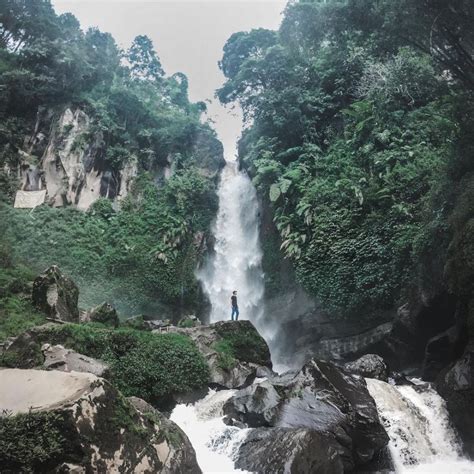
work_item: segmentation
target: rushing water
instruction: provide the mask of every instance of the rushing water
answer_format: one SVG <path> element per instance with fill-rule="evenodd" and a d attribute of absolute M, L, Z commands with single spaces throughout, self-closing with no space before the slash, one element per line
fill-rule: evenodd
<path fill-rule="evenodd" d="M 376 402 L 379 413 L 390 439 L 389 447 L 396 473 L 457 474 L 474 473 L 474 463 L 462 459 L 461 452 L 455 433 L 450 424 L 447 410 L 443 400 L 434 389 L 428 385 L 415 380 L 416 386 L 405 385 L 401 386 L 394 386 L 378 380 L 367 379 L 367 385 L 370 393 Z"/>
<path fill-rule="evenodd" d="M 246 173 L 238 170 L 238 164 L 234 161 L 227 163 L 221 174 L 218 193 L 219 201 L 219 209 L 213 231 L 215 239 L 214 252 L 205 265 L 197 271 L 197 275 L 211 304 L 210 322 L 230 319 L 230 298 L 233 290 L 237 290 L 240 313 L 239 319 L 250 319 L 267 340 L 271 335 L 263 323 L 264 309 L 264 277 L 261 266 L 262 254 L 259 236 L 259 205 L 255 189 Z"/>
<path fill-rule="evenodd" d="M 171 415 L 171 420 L 178 424 L 186 433 L 195 450 L 198 463 L 204 473 L 245 473 L 246 471 L 235 469 L 233 459 L 240 445 L 247 435 L 248 430 L 225 425 L 222 420 L 222 407 L 225 402 L 236 391 L 230 390 L 225 390 L 217 392 L 210 390 L 207 396 L 193 405 L 180 404 L 176 406 Z"/>

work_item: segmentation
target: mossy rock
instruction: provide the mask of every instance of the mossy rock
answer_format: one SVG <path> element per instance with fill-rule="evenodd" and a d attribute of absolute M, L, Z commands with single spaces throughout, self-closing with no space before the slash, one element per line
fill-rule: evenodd
<path fill-rule="evenodd" d="M 240 361 L 265 366 L 271 368 L 272 366 L 270 352 L 267 344 L 250 321 L 244 320 L 240 321 L 224 321 L 216 323 L 213 326 L 217 333 L 231 348 L 233 356 Z"/>
<path fill-rule="evenodd" d="M 78 303 L 79 291 L 77 286 L 69 277 L 65 276 L 57 266 L 53 265 L 36 278 L 33 284 L 32 298 L 34 306 L 39 310 L 45 313 L 50 318 L 64 321 L 79 322 L 79 314 Z"/>
<path fill-rule="evenodd" d="M 110 381 L 126 396 L 138 396 L 157 406 L 167 407 L 176 394 L 192 391 L 206 386 L 209 379 L 209 368 L 204 358 L 190 338 L 182 334 L 165 333 L 161 334 L 122 328 L 118 329 L 101 328 L 92 324 L 57 324 L 51 323 L 30 330 L 15 339 L 2 355 L 0 363 L 6 367 L 29 368 L 41 366 L 44 359 L 41 349 L 42 344 L 60 345 L 90 357 L 104 361 L 110 368 Z"/>
<path fill-rule="evenodd" d="M 104 302 L 92 309 L 87 313 L 86 319 L 92 322 L 96 322 L 107 326 L 118 327 L 119 325 L 119 318 L 116 310 L 113 306 L 106 302 Z"/>

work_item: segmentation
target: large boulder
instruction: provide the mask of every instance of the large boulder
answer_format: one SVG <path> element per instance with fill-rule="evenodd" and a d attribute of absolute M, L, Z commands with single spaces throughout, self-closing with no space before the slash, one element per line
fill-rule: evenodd
<path fill-rule="evenodd" d="M 99 360 L 78 353 L 72 350 L 64 348 L 62 345 L 52 345 L 47 343 L 42 346 L 41 350 L 44 357 L 43 366 L 49 370 L 58 370 L 68 372 L 74 371 L 77 372 L 88 372 L 100 377 L 108 378 L 109 374 L 109 366 L 105 363 Z"/>
<path fill-rule="evenodd" d="M 470 456 L 474 459 L 474 345 L 472 342 L 466 349 L 462 357 L 447 370 L 440 373 L 436 381 L 436 387 L 441 396 L 445 399 L 450 416 L 452 422 L 456 428 L 464 444 L 465 449 Z"/>
<path fill-rule="evenodd" d="M 280 404 L 283 400 L 274 386 L 270 381 L 264 380 L 263 382 L 255 383 L 248 387 L 238 391 L 227 404 L 224 405 L 223 411 L 227 418 L 223 421 L 237 420 L 253 427 L 269 427 L 273 425 L 276 417 L 279 412 Z"/>
<path fill-rule="evenodd" d="M 379 419 L 375 403 L 368 391 L 364 379 L 350 375 L 328 362 L 318 361 L 313 359 L 298 372 L 275 377 L 255 385 L 239 391 L 225 403 L 223 410 L 230 424 L 244 424 L 250 427 L 287 428 L 295 430 L 303 429 L 317 432 L 331 441 L 331 445 L 338 453 L 336 462 L 341 462 L 346 471 L 369 462 L 387 445 L 389 439 Z"/>
<path fill-rule="evenodd" d="M 434 381 L 439 373 L 454 361 L 461 356 L 463 351 L 459 349 L 464 348 L 466 342 L 463 336 L 465 329 L 461 330 L 458 326 L 454 326 L 449 329 L 434 337 L 429 340 L 426 346 L 422 370 L 422 379 L 428 381 Z"/>
<path fill-rule="evenodd" d="M 0 411 L 4 414 L 0 419 L 0 471 L 5 473 L 22 472 L 153 472 L 170 474 L 177 472 L 200 472 L 193 449 L 184 433 L 174 424 L 144 402 L 135 399 L 130 402 L 117 392 L 108 382 L 91 374 L 70 372 L 11 369 L 1 370 L 2 383 L 0 389 Z"/>
<path fill-rule="evenodd" d="M 188 335 L 196 344 L 199 350 L 203 354 L 207 361 L 210 369 L 211 383 L 221 388 L 240 388 L 250 385 L 255 378 L 259 367 L 263 366 L 271 369 L 272 365 L 269 349 L 265 341 L 260 335 L 250 321 L 243 320 L 241 321 L 222 321 L 211 325 L 188 328 L 170 327 L 170 331 Z"/>
<path fill-rule="evenodd" d="M 87 311 L 84 319 L 85 321 L 96 322 L 106 325 L 114 327 L 118 327 L 120 321 L 116 310 L 110 303 L 104 302 L 99 305 Z"/>
<path fill-rule="evenodd" d="M 344 468 L 338 446 L 331 437 L 315 431 L 302 428 L 297 429 L 281 428 L 274 428 L 270 429 L 253 429 L 240 447 L 235 463 L 237 468 L 252 472 L 279 474 L 294 474 L 307 473 L 330 474 L 343 474 Z"/>
<path fill-rule="evenodd" d="M 79 322 L 79 315 L 78 302 L 79 290 L 75 283 L 68 277 L 64 275 L 57 266 L 53 265 L 36 278 L 33 285 L 32 296 L 32 300 L 34 305 L 51 319 L 62 321 L 75 322 Z"/>
<path fill-rule="evenodd" d="M 368 378 L 373 378 L 384 381 L 388 381 L 389 369 L 383 358 L 376 354 L 367 354 L 354 361 L 346 364 L 345 363 L 345 368 L 348 372 Z"/>

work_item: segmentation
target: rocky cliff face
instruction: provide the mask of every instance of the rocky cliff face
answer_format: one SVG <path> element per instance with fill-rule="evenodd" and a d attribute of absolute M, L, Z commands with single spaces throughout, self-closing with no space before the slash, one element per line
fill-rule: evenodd
<path fill-rule="evenodd" d="M 31 200 L 32 204 L 28 204 L 28 193 L 46 190 L 46 195 L 40 203 L 44 202 L 57 207 L 71 205 L 85 211 L 101 197 L 119 201 L 128 195 L 133 178 L 139 173 L 138 159 L 133 157 L 118 168 L 114 168 L 105 159 L 106 147 L 102 132 L 94 127 L 94 120 L 82 109 L 69 107 L 58 114 L 48 110 L 40 110 L 32 135 L 25 140 L 24 149 L 19 151 L 20 163 L 17 172 L 24 205 L 19 207 L 34 207 L 39 202 Z M 194 146 L 194 151 L 200 172 L 207 176 L 216 175 L 225 163 L 222 154 L 222 145 L 207 134 L 199 133 Z M 151 171 L 157 180 L 170 178 L 175 164 L 173 157 L 169 155 L 164 166 L 155 166 Z"/>
<path fill-rule="evenodd" d="M 93 129 L 93 120 L 81 109 L 66 108 L 58 117 L 48 112 L 39 113 L 34 132 L 25 145 L 26 151 L 22 151 L 19 172 L 21 190 L 27 192 L 46 189 L 46 202 L 54 206 L 72 205 L 80 209 L 85 210 L 100 197 L 115 199 L 122 199 L 127 195 L 131 181 L 137 173 L 137 163 L 133 160 L 127 163 L 118 171 L 113 169 L 104 162 L 105 153 L 102 132 Z"/>

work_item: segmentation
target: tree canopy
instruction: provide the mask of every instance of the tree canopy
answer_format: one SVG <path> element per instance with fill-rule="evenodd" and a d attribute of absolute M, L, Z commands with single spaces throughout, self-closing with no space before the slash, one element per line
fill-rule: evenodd
<path fill-rule="evenodd" d="M 217 94 L 223 103 L 239 102 L 248 124 L 239 143 L 239 159 L 249 170 L 260 193 L 271 207 L 284 255 L 292 261 L 299 279 L 307 290 L 339 316 L 357 315 L 374 316 L 391 307 L 413 286 L 437 283 L 460 295 L 470 291 L 453 281 L 452 262 L 456 260 L 459 274 L 472 275 L 474 268 L 460 262 L 454 247 L 468 232 L 472 209 L 459 201 L 465 192 L 460 182 L 470 183 L 472 168 L 471 152 L 473 140 L 468 138 L 473 108 L 473 48 L 471 23 L 474 7 L 471 2 L 460 0 L 348 0 L 310 1 L 289 2 L 279 32 L 257 30 L 232 35 L 225 45 L 221 68 L 227 80 Z M 463 218 L 453 227 L 453 215 L 458 215 L 461 205 Z M 430 263 L 426 256 L 430 254 L 437 254 Z"/>

